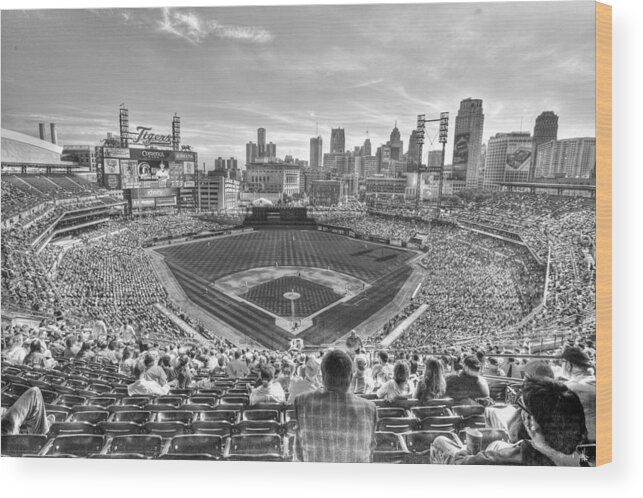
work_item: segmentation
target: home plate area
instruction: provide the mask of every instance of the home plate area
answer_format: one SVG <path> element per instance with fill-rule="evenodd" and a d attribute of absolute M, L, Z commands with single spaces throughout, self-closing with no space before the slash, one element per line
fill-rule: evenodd
<path fill-rule="evenodd" d="M 218 290 L 239 301 L 243 300 L 254 307 L 258 307 L 276 318 L 275 324 L 293 334 L 301 332 L 312 325 L 312 318 L 317 314 L 340 302 L 347 301 L 368 287 L 366 283 L 354 277 L 328 269 L 304 267 L 276 267 L 255 268 L 224 277 L 215 282 L 214 287 Z"/>

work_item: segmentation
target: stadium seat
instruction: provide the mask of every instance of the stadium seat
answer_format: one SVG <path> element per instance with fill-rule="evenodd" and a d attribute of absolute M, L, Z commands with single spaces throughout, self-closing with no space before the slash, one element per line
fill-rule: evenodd
<path fill-rule="evenodd" d="M 142 432 L 142 425 L 134 422 L 124 421 L 121 422 L 117 421 L 106 421 L 97 423 L 97 430 L 99 432 L 112 437 L 121 435 L 138 434 Z"/>
<path fill-rule="evenodd" d="M 358 394 L 357 396 L 364 399 L 369 400 L 375 400 L 379 399 L 376 393 L 366 393 L 362 394 Z"/>
<path fill-rule="evenodd" d="M 417 427 L 417 420 L 413 417 L 388 417 L 379 419 L 377 423 L 377 431 L 384 432 L 388 432 L 401 433 L 413 430 Z"/>
<path fill-rule="evenodd" d="M 56 410 L 50 409 L 46 409 L 47 416 L 48 415 L 53 415 L 55 420 L 55 422 L 64 422 L 69 416 L 69 412 L 67 411 Z"/>
<path fill-rule="evenodd" d="M 157 422 L 151 421 L 153 422 L 148 422 L 143 425 L 143 430 L 145 433 L 158 435 L 165 438 L 174 436 L 184 434 L 188 431 L 189 426 L 185 423 L 177 421 Z"/>
<path fill-rule="evenodd" d="M 257 461 L 282 461 L 285 457 L 282 438 L 278 435 L 265 435 L 243 434 L 230 437 L 227 441 L 224 454 L 224 458 L 228 460 Z"/>
<path fill-rule="evenodd" d="M 94 411 L 107 411 L 104 407 L 97 405 L 76 405 L 71 408 L 71 413 L 89 412 Z"/>
<path fill-rule="evenodd" d="M 184 402 L 185 398 L 181 396 L 159 396 L 155 401 L 156 404 L 168 404 L 172 405 L 177 408 L 181 406 Z"/>
<path fill-rule="evenodd" d="M 240 404 L 245 405 L 249 404 L 249 395 L 228 395 L 226 394 L 221 397 L 220 405 Z"/>
<path fill-rule="evenodd" d="M 194 417 L 194 413 L 190 411 L 178 410 L 173 410 L 169 411 L 163 411 L 155 412 L 153 417 L 153 421 L 158 422 L 170 422 L 177 421 L 189 425 L 191 424 Z"/>
<path fill-rule="evenodd" d="M 109 411 L 82 411 L 80 412 L 72 412 L 67 421 L 70 422 L 86 422 L 94 425 L 100 422 L 106 421 L 109 416 Z"/>
<path fill-rule="evenodd" d="M 444 431 L 453 430 L 458 430 L 462 425 L 463 419 L 458 416 L 433 416 L 424 418 L 420 421 L 419 430 L 440 430 Z"/>
<path fill-rule="evenodd" d="M 415 407 L 411 409 L 412 414 L 419 420 L 429 417 L 440 416 L 449 416 L 453 415 L 449 408 L 444 405 L 440 406 L 427 406 Z"/>
<path fill-rule="evenodd" d="M 62 422 L 54 422 L 50 427 L 48 435 L 53 436 L 60 434 L 94 434 L 98 431 L 95 425 L 85 421 L 78 422 L 64 421 Z"/>
<path fill-rule="evenodd" d="M 41 389 L 41 393 L 44 401 L 46 403 L 54 403 L 54 401 L 58 398 L 59 394 L 56 392 L 52 390 L 45 389 Z"/>
<path fill-rule="evenodd" d="M 124 455 L 135 454 L 142 455 L 148 458 L 157 458 L 161 451 L 163 446 L 162 438 L 158 435 L 141 434 L 137 435 L 129 435 L 117 436 L 112 439 L 107 449 L 107 453 L 111 455 Z"/>
<path fill-rule="evenodd" d="M 75 406 L 85 404 L 87 399 L 86 397 L 69 394 L 61 394 L 54 403 L 56 405 L 71 408 Z"/>
<path fill-rule="evenodd" d="M 174 389 L 170 389 L 169 395 L 172 396 L 174 395 L 183 396 L 189 397 L 192 393 L 192 389 L 184 389 L 172 388 Z"/>
<path fill-rule="evenodd" d="M 414 454 L 424 455 L 428 453 L 433 442 L 438 436 L 445 436 L 460 444 L 460 440 L 453 432 L 445 431 L 437 431 L 427 430 L 425 431 L 415 431 L 406 433 L 402 435 L 404 439 L 407 449 Z"/>
<path fill-rule="evenodd" d="M 208 405 L 212 407 L 216 406 L 218 399 L 216 396 L 197 395 L 189 397 L 186 401 L 186 405 L 196 404 L 201 405 Z"/>
<path fill-rule="evenodd" d="M 231 395 L 229 396 L 238 395 L 245 396 L 249 395 L 249 390 L 246 388 L 231 388 L 227 390 L 226 395 Z"/>
<path fill-rule="evenodd" d="M 117 399 L 116 397 L 108 397 L 98 396 L 94 397 L 88 398 L 87 403 L 94 406 L 100 406 L 106 408 L 112 405 L 116 405 Z"/>
<path fill-rule="evenodd" d="M 111 417 L 110 421 L 117 422 L 133 422 L 138 424 L 142 424 L 148 422 L 151 417 L 151 412 L 142 410 L 134 410 L 120 411 L 114 412 Z M 130 408 L 136 408 L 134 407 L 127 407 Z"/>
<path fill-rule="evenodd" d="M 402 437 L 398 434 L 391 432 L 376 432 L 376 447 L 373 453 L 373 463 L 403 463 L 409 453 Z"/>
<path fill-rule="evenodd" d="M 123 406 L 136 406 L 142 408 L 150 404 L 154 403 L 155 397 L 151 396 L 131 396 L 122 398 L 120 404 Z"/>
<path fill-rule="evenodd" d="M 422 405 L 423 406 L 445 406 L 450 407 L 454 405 L 454 400 L 451 398 L 436 398 L 434 399 L 425 401 Z"/>
<path fill-rule="evenodd" d="M 233 425 L 231 422 L 223 420 L 216 420 L 214 421 L 194 421 L 192 424 L 191 429 L 194 434 L 205 434 L 216 435 L 224 437 L 232 435 Z"/>
<path fill-rule="evenodd" d="M 207 411 L 212 410 L 213 406 L 209 404 L 196 404 L 186 403 L 179 408 L 183 411 L 189 411 L 194 413 L 196 412 Z"/>
<path fill-rule="evenodd" d="M 86 457 L 91 454 L 100 452 L 105 442 L 104 436 L 100 435 L 80 435 L 74 434 L 72 435 L 59 435 L 49 443 L 45 445 L 41 451 L 41 455 L 46 456 L 67 456 Z"/>
<path fill-rule="evenodd" d="M 464 419 L 472 416 L 479 415 L 484 415 L 484 407 L 480 405 L 456 405 L 451 408 L 454 415 L 460 416 Z"/>
<path fill-rule="evenodd" d="M 377 413 L 378 419 L 394 417 L 395 418 L 403 417 L 407 417 L 408 415 L 407 411 L 403 408 L 399 407 L 384 407 L 380 408 L 377 408 Z"/>
<path fill-rule="evenodd" d="M 28 454 L 38 454 L 45 444 L 47 440 L 47 436 L 43 435 L 27 434 L 20 434 L 14 435 L 4 434 L 0 437 L 1 447 L 1 453 L 3 457 L 19 457 Z"/>
<path fill-rule="evenodd" d="M 200 421 L 227 421 L 234 424 L 238 421 L 239 416 L 240 412 L 233 410 L 208 410 L 199 412 L 198 419 Z"/>
<path fill-rule="evenodd" d="M 279 423 L 281 422 L 280 412 L 278 410 L 268 409 L 259 409 L 250 407 L 242 412 L 242 420 L 245 421 L 263 421 L 270 420 Z"/>
<path fill-rule="evenodd" d="M 240 434 L 279 434 L 281 431 L 281 425 L 277 422 L 273 420 L 243 420 L 234 426 L 233 432 Z"/>
<path fill-rule="evenodd" d="M 160 457 L 164 459 L 175 459 L 181 457 L 188 459 L 196 459 L 201 457 L 205 459 L 219 459 L 222 455 L 222 437 L 215 435 L 181 435 L 173 437 L 168 447 L 168 451 Z"/>
<path fill-rule="evenodd" d="M 164 411 L 168 411 L 178 409 L 178 407 L 173 404 L 150 403 L 144 407 L 145 410 L 153 412 Z"/>

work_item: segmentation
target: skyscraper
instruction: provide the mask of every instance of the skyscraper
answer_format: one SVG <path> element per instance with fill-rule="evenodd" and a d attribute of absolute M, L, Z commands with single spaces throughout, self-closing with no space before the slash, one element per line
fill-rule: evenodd
<path fill-rule="evenodd" d="M 277 155 L 276 150 L 276 144 L 275 144 L 271 142 L 266 145 L 265 146 L 265 152 L 264 157 L 272 158 L 276 158 Z"/>
<path fill-rule="evenodd" d="M 532 160 L 529 173 L 529 180 L 534 179 L 537 162 L 538 146 L 553 140 L 557 140 L 558 122 L 558 116 L 552 111 L 544 111 L 536 118 L 533 137 L 533 149 Z"/>
<path fill-rule="evenodd" d="M 453 179 L 466 181 L 466 188 L 477 188 L 480 165 L 480 156 L 484 124 L 483 103 L 481 99 L 474 99 L 468 98 L 461 101 L 460 106 L 455 122 L 455 127 L 453 155 Z"/>
<path fill-rule="evenodd" d="M 558 140 L 552 140 L 539 145 L 537 162 L 535 168 L 535 178 L 590 178 L 596 163 L 596 140 L 593 136 Z"/>
<path fill-rule="evenodd" d="M 419 145 L 417 142 L 417 130 L 412 130 L 409 139 L 409 146 L 407 154 L 407 171 L 415 171 L 419 162 L 419 156 L 418 158 L 419 150 Z"/>
<path fill-rule="evenodd" d="M 317 169 L 322 167 L 323 153 L 323 141 L 321 136 L 320 136 L 310 138 L 310 167 Z"/>
<path fill-rule="evenodd" d="M 396 120 L 394 128 L 391 133 L 389 142 L 387 144 L 391 149 L 390 158 L 397 161 L 401 160 L 403 155 L 403 142 L 398 128 L 397 127 L 397 122 Z"/>
<path fill-rule="evenodd" d="M 364 141 L 363 150 L 363 155 L 366 156 L 370 156 L 372 155 L 372 151 L 371 142 L 369 138 L 368 138 Z"/>
<path fill-rule="evenodd" d="M 265 157 L 266 155 L 266 132 L 265 128 L 260 128 L 257 130 L 257 134 L 258 142 L 257 141 L 258 148 L 258 157 Z"/>
<path fill-rule="evenodd" d="M 258 156 L 258 151 L 257 144 L 256 144 L 252 142 L 248 142 L 246 145 L 246 164 L 249 164 L 255 162 Z"/>
<path fill-rule="evenodd" d="M 483 188 L 487 190 L 499 190 L 498 183 L 505 181 L 523 182 L 528 179 L 533 142 L 530 132 L 513 132 L 511 133 L 498 133 L 489 140 L 486 153 Z"/>
<path fill-rule="evenodd" d="M 345 152 L 345 132 L 343 128 L 331 129 L 330 152 L 332 154 L 340 154 Z"/>

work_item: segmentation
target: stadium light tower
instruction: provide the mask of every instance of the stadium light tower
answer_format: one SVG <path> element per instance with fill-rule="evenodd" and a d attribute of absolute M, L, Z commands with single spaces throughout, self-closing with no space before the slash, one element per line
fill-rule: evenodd
<path fill-rule="evenodd" d="M 440 175 L 437 206 L 436 218 L 439 218 L 440 214 L 444 172 L 445 150 L 447 141 L 449 114 L 448 112 L 442 112 L 439 118 L 433 119 L 426 119 L 424 114 L 417 115 L 416 141 L 417 139 L 419 157 L 417 173 L 417 183 L 416 210 L 419 215 L 419 205 L 421 193 L 420 183 L 422 169 L 422 146 L 424 142 L 425 132 L 425 124 L 428 122 L 439 122 L 439 142 L 442 143 L 442 151 L 441 164 L 439 170 Z"/>

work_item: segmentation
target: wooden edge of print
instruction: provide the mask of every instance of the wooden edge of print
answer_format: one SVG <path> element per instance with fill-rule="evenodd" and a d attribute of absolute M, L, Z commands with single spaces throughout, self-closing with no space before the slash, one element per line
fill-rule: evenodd
<path fill-rule="evenodd" d="M 596 434 L 597 444 L 596 465 L 602 465 L 612 461 L 612 268 L 612 204 L 611 200 L 612 184 L 612 12 L 612 6 L 596 2 L 596 158 L 596 181 L 597 185 L 596 194 L 597 250 L 596 295 L 597 365 Z"/>

